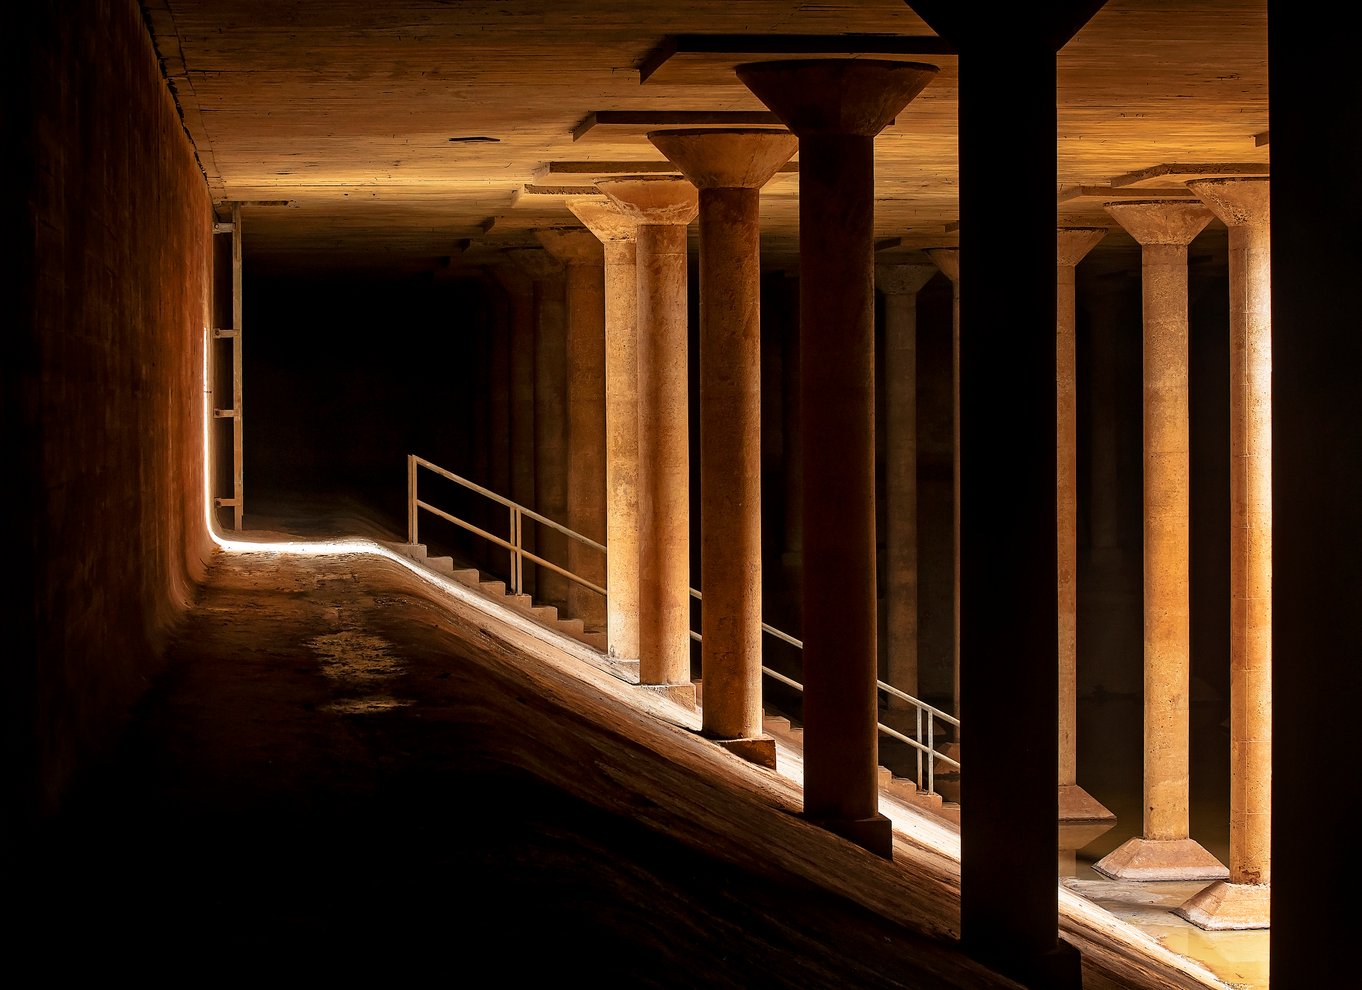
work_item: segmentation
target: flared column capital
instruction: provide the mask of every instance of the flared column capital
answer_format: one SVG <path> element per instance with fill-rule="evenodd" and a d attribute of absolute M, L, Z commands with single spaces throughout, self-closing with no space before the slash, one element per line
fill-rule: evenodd
<path fill-rule="evenodd" d="M 875 287 L 887 296 L 916 295 L 921 289 L 939 271 L 935 264 L 904 262 L 882 262 L 875 266 Z"/>
<path fill-rule="evenodd" d="M 1269 179 L 1265 177 L 1217 177 L 1188 181 L 1187 186 L 1217 218 L 1230 227 L 1245 226 L 1267 226 L 1270 220 Z"/>
<path fill-rule="evenodd" d="M 726 188 L 760 189 L 798 150 L 798 139 L 787 130 L 744 128 L 696 128 L 652 131 L 646 137 L 697 189 Z"/>
<path fill-rule="evenodd" d="M 598 196 L 567 199 L 565 206 L 602 244 L 613 243 L 632 243 L 636 240 L 638 221 L 633 217 L 625 214 L 603 194 Z"/>
<path fill-rule="evenodd" d="M 596 186 L 622 214 L 633 219 L 638 225 L 687 226 L 698 214 L 698 191 L 687 179 L 671 176 L 622 176 L 597 180 Z"/>
<path fill-rule="evenodd" d="M 1077 265 L 1108 233 L 1109 228 L 1105 227 L 1062 226 L 1057 228 L 1057 263 L 1062 266 L 1072 267 Z"/>
<path fill-rule="evenodd" d="M 930 64 L 874 59 L 839 59 L 831 58 L 764 61 L 738 65 L 735 70 L 740 81 L 800 138 L 812 135 L 848 135 L 874 137 L 925 88 L 940 69 Z"/>
<path fill-rule="evenodd" d="M 505 248 L 504 253 L 534 281 L 540 281 L 561 276 L 564 268 L 552 255 L 541 246 L 528 244 Z"/>
<path fill-rule="evenodd" d="M 603 263 L 603 252 L 601 242 L 590 230 L 582 228 L 550 228 L 535 231 L 535 235 L 541 246 L 556 260 L 564 266 L 591 266 L 600 267 Z"/>
<path fill-rule="evenodd" d="M 1132 201 L 1106 203 L 1104 209 L 1142 246 L 1187 246 L 1213 218 L 1212 212 L 1203 205 L 1183 200 L 1134 200 Z"/>
<path fill-rule="evenodd" d="M 940 271 L 947 276 L 953 284 L 958 287 L 960 276 L 960 260 L 958 247 L 925 248 L 925 252 Z"/>

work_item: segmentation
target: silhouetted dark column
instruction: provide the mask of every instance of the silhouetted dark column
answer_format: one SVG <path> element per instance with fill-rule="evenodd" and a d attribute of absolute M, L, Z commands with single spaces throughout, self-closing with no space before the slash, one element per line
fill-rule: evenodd
<path fill-rule="evenodd" d="M 534 288 L 534 444 L 535 502 L 528 506 L 546 517 L 566 526 L 567 491 L 566 398 L 566 283 L 563 267 L 542 248 L 525 246 L 506 251 L 532 277 Z M 567 536 L 552 528 L 527 521 L 525 527 L 534 531 L 537 555 L 560 566 L 567 566 Z M 569 580 L 545 567 L 536 567 L 535 598 L 541 603 L 565 607 Z"/>
<path fill-rule="evenodd" d="M 915 0 L 912 7 L 960 52 L 959 113 L 961 281 L 975 288 L 960 304 L 960 530 L 961 534 L 960 701 L 962 762 L 961 929 L 964 946 L 972 955 L 1031 987 L 1058 990 L 1082 986 L 1080 959 L 1072 947 L 1059 942 L 1056 867 L 1058 827 L 1055 791 L 1049 787 L 1058 766 L 1058 733 L 1044 730 L 1058 722 L 1055 392 L 1056 254 L 1056 53 L 1101 6 L 1100 0 L 991 10 L 983 18 L 976 7 L 947 0 Z M 998 182 L 998 152 L 1007 148 L 1008 182 Z M 1008 236 L 995 235 L 1004 217 Z"/>
<path fill-rule="evenodd" d="M 775 740 L 763 732 L 760 426 L 760 189 L 795 152 L 798 141 L 788 132 L 771 129 L 689 129 L 649 132 L 649 139 L 698 190 L 700 230 L 700 332 L 701 520 L 703 731 L 724 747 L 753 762 L 775 768 Z"/>
<path fill-rule="evenodd" d="M 1114 821 L 1114 815 L 1077 783 L 1077 593 L 1078 549 L 1076 290 L 1076 264 L 1108 233 L 1105 227 L 1059 227 L 1057 236 L 1056 406 L 1057 410 L 1057 568 L 1059 604 L 1059 751 L 1058 785 L 1059 817 L 1062 822 Z"/>
<path fill-rule="evenodd" d="M 1362 207 L 1362 127 L 1342 103 L 1358 91 L 1356 42 L 1332 20 L 1324 5 L 1270 1 L 1268 11 L 1271 136 L 1273 555 L 1273 798 L 1270 975 L 1272 990 L 1299 990 L 1345 984 L 1356 967 L 1356 877 L 1341 859 L 1355 846 L 1359 804 L 1352 777 L 1362 762 L 1362 736 L 1356 729 L 1358 697 L 1362 697 L 1362 551 L 1362 337 L 1357 316 L 1362 309 L 1362 248 L 1357 236 Z"/>
<path fill-rule="evenodd" d="M 601 244 L 594 234 L 582 228 L 551 228 L 535 232 L 542 246 L 566 268 L 566 370 L 567 448 L 566 465 L 566 525 L 575 532 L 601 544 L 606 538 L 605 426 L 604 259 Z M 605 597 L 585 585 L 571 581 L 567 590 L 567 615 L 582 620 L 587 631 L 602 631 L 605 626 Z M 566 569 L 602 588 L 606 582 L 606 565 L 604 553 L 578 540 L 568 538 Z"/>
<path fill-rule="evenodd" d="M 738 78 L 799 137 L 800 176 L 801 366 L 804 482 L 803 654 L 804 673 L 804 812 L 808 818 L 882 856 L 892 856 L 892 823 L 878 812 L 875 490 L 874 461 L 874 137 L 935 77 L 937 67 L 908 62 L 827 59 L 764 62 L 738 66 Z"/>
<path fill-rule="evenodd" d="M 918 661 L 918 599 L 917 422 L 916 307 L 918 291 L 937 273 L 933 264 L 899 262 L 876 265 L 875 284 L 884 301 L 884 420 L 885 532 L 886 682 L 914 697 L 920 696 Z M 915 729 L 914 707 L 891 694 L 887 708 L 908 715 L 892 727 L 910 734 Z"/>
<path fill-rule="evenodd" d="M 510 381 L 510 485 L 508 497 L 520 505 L 533 508 L 535 501 L 535 459 L 534 340 L 535 334 L 533 282 L 521 267 L 508 260 L 488 267 L 507 293 L 510 347 L 509 371 Z M 523 591 L 535 594 L 534 567 L 525 567 Z M 532 528 L 526 525 L 527 544 L 532 542 Z"/>

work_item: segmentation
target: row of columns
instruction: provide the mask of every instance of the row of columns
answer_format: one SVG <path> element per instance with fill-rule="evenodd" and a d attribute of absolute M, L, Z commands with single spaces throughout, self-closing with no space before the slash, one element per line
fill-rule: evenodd
<path fill-rule="evenodd" d="M 759 405 L 758 190 L 798 147 L 801 158 L 801 402 L 816 413 L 803 420 L 805 814 L 880 855 L 891 855 L 892 833 L 877 808 L 873 372 L 873 139 L 930 80 L 935 68 L 910 63 L 821 61 L 743 65 L 738 77 L 794 131 L 657 131 L 649 137 L 688 180 L 626 176 L 597 183 L 606 200 L 575 200 L 569 207 L 606 247 L 603 266 L 566 236 L 546 236 L 545 245 L 580 277 L 582 346 L 604 313 L 605 338 L 599 375 L 567 333 L 569 363 L 589 394 L 608 396 L 601 427 L 606 493 L 601 529 L 611 549 L 604 621 L 615 656 L 638 652 L 641 684 L 693 702 L 689 663 L 689 506 L 686 422 L 686 227 L 698 211 L 701 219 L 701 536 L 706 734 L 759 763 L 774 765 L 774 745 L 761 734 L 760 563 Z M 1205 205 L 1166 201 L 1111 204 L 1107 211 L 1142 244 L 1145 304 L 1146 809 L 1143 833 L 1099 864 L 1100 871 L 1125 878 L 1228 878 L 1187 905 L 1186 915 L 1199 923 L 1266 898 L 1266 619 L 1265 406 L 1265 289 L 1248 287 L 1253 265 L 1265 266 L 1266 209 L 1255 212 L 1234 187 L 1202 183 L 1197 192 L 1238 234 L 1235 383 L 1234 866 L 1229 873 L 1188 836 L 1186 248 L 1213 214 Z M 1055 375 L 1058 745 L 1061 812 L 1078 819 L 1110 816 L 1077 784 L 1074 740 L 1076 553 L 1074 431 L 1074 268 L 1106 228 L 1065 228 L 1058 233 Z M 890 679 L 916 687 L 915 436 L 910 388 L 891 394 L 887 435 Z M 913 302 L 933 269 L 902 265 L 877 273 L 886 301 L 888 381 L 913 382 Z M 959 695 L 960 594 L 960 271 L 958 250 L 928 252 L 954 289 L 956 691 Z M 594 410 L 567 397 L 569 432 L 596 430 Z M 547 299 L 536 292 L 539 333 L 545 333 Z"/>

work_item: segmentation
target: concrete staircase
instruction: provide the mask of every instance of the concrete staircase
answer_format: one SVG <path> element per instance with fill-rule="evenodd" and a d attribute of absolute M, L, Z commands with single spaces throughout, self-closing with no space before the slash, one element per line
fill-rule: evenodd
<path fill-rule="evenodd" d="M 897 776 L 887 767 L 878 766 L 879 790 L 903 804 L 924 810 L 940 818 L 958 825 L 960 821 L 960 806 L 957 802 L 945 801 L 940 793 L 930 793 L 919 789 L 913 780 Z M 765 714 L 763 720 L 764 731 L 775 737 L 803 751 L 803 728 L 795 725 L 785 716 Z"/>
<path fill-rule="evenodd" d="M 504 580 L 486 577 L 478 568 L 459 566 L 451 556 L 430 556 L 426 544 L 386 543 L 389 548 L 419 563 L 476 591 L 493 601 L 513 609 L 547 627 L 579 641 L 603 653 L 607 650 L 606 634 L 602 631 L 587 631 L 581 619 L 561 617 L 556 607 L 551 605 L 537 605 L 528 594 L 515 594 L 509 591 Z"/>

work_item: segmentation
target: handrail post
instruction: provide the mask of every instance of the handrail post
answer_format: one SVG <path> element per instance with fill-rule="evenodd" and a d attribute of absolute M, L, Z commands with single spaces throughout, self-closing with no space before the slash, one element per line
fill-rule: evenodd
<path fill-rule="evenodd" d="M 922 742 L 922 723 L 923 709 L 919 706 L 915 706 L 916 721 L 915 734 L 915 740 L 919 743 L 919 747 L 916 748 L 917 770 L 917 785 L 920 789 L 923 784 L 923 752 L 920 746 Z"/>
<path fill-rule="evenodd" d="M 928 741 L 928 747 L 930 752 L 928 760 L 928 792 L 935 794 L 934 781 L 934 775 L 936 751 L 934 741 L 934 727 L 935 719 L 929 716 L 927 723 Z"/>
<path fill-rule="evenodd" d="M 520 539 L 520 531 L 519 513 L 517 508 L 511 506 L 509 519 L 510 531 L 510 538 L 513 548 L 510 552 L 510 573 L 512 593 L 517 595 L 521 594 L 521 578 L 520 574 L 521 562 L 519 555 Z"/>
<path fill-rule="evenodd" d="M 417 463 L 415 454 L 408 454 L 408 542 L 414 546 L 418 541 L 417 476 Z"/>

